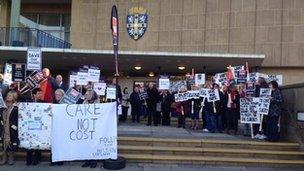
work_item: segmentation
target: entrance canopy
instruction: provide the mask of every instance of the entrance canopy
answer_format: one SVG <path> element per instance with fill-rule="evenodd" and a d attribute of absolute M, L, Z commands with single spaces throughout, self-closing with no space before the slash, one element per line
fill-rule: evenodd
<path fill-rule="evenodd" d="M 150 72 L 158 72 L 158 68 L 160 67 L 162 73 L 175 74 L 184 74 L 194 68 L 196 72 L 203 72 L 204 68 L 206 72 L 211 73 L 221 72 L 225 71 L 227 66 L 244 65 L 247 61 L 250 67 L 260 66 L 265 58 L 265 54 L 236 54 L 204 53 L 195 53 L 173 52 L 156 52 L 148 51 L 150 52 L 134 51 L 119 51 L 119 70 L 125 75 L 146 75 Z M 70 70 L 75 69 L 83 65 L 95 65 L 101 68 L 103 73 L 114 73 L 115 69 L 114 64 L 114 59 L 113 50 L 100 50 L 78 49 L 68 49 L 46 48 L 42 48 L 42 58 L 44 67 L 48 67 L 53 70 Z M 2 46 L 0 49 L 0 61 L 2 64 L 6 62 L 25 63 L 26 61 L 27 47 L 10 47 Z M 135 70 L 134 66 L 140 66 L 141 70 Z M 183 70 L 178 69 L 179 65 L 186 68 Z"/>

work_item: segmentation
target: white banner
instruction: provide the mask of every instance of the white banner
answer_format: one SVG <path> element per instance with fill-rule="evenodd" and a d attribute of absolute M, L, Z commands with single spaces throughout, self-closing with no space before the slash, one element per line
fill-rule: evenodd
<path fill-rule="evenodd" d="M 0 108 L 6 108 L 6 105 L 3 98 L 1 91 L 1 88 L 0 91 Z"/>
<path fill-rule="evenodd" d="M 23 148 L 30 149 L 34 149 L 49 150 L 51 145 L 51 129 L 52 123 L 51 125 L 52 118 L 51 113 L 52 115 L 52 104 L 46 103 L 20 103 L 18 107 L 19 112 L 18 125 L 18 134 L 20 142 L 20 147 Z M 62 124 L 60 127 L 63 130 Z"/>
<path fill-rule="evenodd" d="M 74 85 L 77 84 L 77 80 L 78 76 L 76 75 L 70 75 L 69 80 L 69 88 L 76 86 Z"/>
<path fill-rule="evenodd" d="M 213 102 L 221 100 L 220 99 L 219 90 L 217 89 L 208 89 L 207 93 L 208 92 L 207 102 L 208 101 L 209 102 Z"/>
<path fill-rule="evenodd" d="M 106 83 L 94 83 L 93 88 L 94 90 L 97 94 L 98 95 L 104 96 L 105 94 L 106 89 L 107 87 Z"/>
<path fill-rule="evenodd" d="M 259 103 L 259 98 L 240 98 L 240 117 L 241 123 L 246 123 L 259 124 L 260 122 L 260 114 L 258 113 Z"/>
<path fill-rule="evenodd" d="M 271 96 L 271 89 L 269 88 L 260 88 L 260 92 L 259 97 L 270 98 Z"/>
<path fill-rule="evenodd" d="M 117 135 L 116 102 L 111 103 L 93 104 L 78 104 L 71 105 L 57 104 L 53 105 L 53 117 L 52 140 L 52 158 L 53 162 L 60 161 L 87 160 L 113 159 L 117 159 Z"/>
<path fill-rule="evenodd" d="M 169 78 L 160 78 L 159 81 L 159 90 L 169 90 L 170 88 L 170 82 Z"/>
<path fill-rule="evenodd" d="M 6 62 L 5 67 L 3 80 L 3 84 L 7 85 L 11 85 L 12 83 L 12 65 L 7 63 Z"/>
<path fill-rule="evenodd" d="M 28 48 L 27 51 L 27 70 L 34 71 L 43 69 L 42 68 L 42 53 L 40 48 Z"/>

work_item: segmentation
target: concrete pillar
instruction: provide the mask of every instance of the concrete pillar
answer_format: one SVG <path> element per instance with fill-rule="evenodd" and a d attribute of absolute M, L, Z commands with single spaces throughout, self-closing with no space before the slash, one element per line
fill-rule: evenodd
<path fill-rule="evenodd" d="M 21 0 L 12 0 L 11 3 L 11 8 L 10 23 L 10 27 L 19 27 L 20 13 Z"/>
<path fill-rule="evenodd" d="M 9 13 L 8 4 L 8 0 L 0 0 L 0 27 L 7 27 L 8 25 L 8 19 Z"/>

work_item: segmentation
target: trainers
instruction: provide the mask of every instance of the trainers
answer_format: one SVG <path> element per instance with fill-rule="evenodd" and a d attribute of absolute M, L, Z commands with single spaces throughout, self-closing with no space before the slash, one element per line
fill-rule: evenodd
<path fill-rule="evenodd" d="M 263 140 L 267 138 L 263 133 L 262 135 L 259 135 L 261 136 L 257 139 Z"/>
<path fill-rule="evenodd" d="M 255 139 L 259 139 L 261 135 L 260 134 L 256 134 L 254 137 Z"/>
<path fill-rule="evenodd" d="M 209 132 L 209 130 L 207 129 L 203 129 L 203 132 Z"/>

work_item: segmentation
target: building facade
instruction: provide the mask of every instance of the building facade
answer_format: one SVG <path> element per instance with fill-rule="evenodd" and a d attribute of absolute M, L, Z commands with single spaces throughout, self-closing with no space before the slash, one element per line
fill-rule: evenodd
<path fill-rule="evenodd" d="M 124 51 L 147 52 L 198 53 L 241 54 L 264 54 L 265 58 L 259 67 L 261 72 L 272 74 L 283 74 L 284 84 L 291 84 L 301 82 L 304 72 L 304 0 L 298 0 L 114 0 L 75 0 L 53 1 L 21 0 L 20 17 L 20 26 L 33 27 L 47 31 L 53 35 L 71 43 L 73 49 L 112 50 L 112 38 L 110 26 L 111 5 L 117 5 L 119 17 L 119 50 Z M 126 26 L 129 9 L 134 7 L 141 7 L 147 10 L 148 17 L 147 30 L 141 39 L 135 40 L 128 35 Z M 12 0 L 1 0 L 0 21 L 0 27 L 9 27 L 11 21 Z M 208 63 L 202 65 L 208 68 Z"/>

